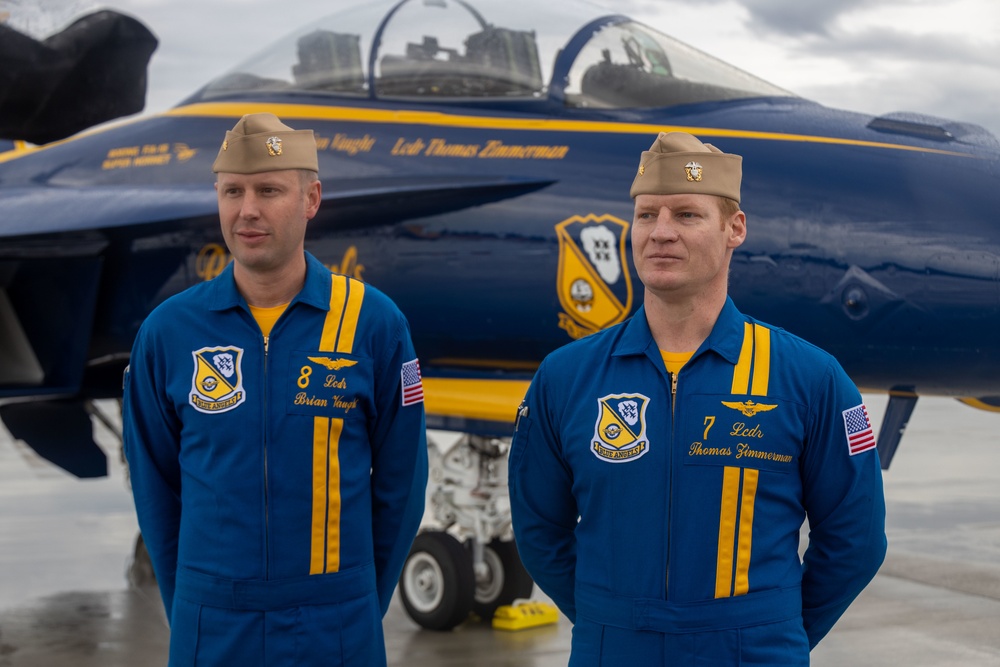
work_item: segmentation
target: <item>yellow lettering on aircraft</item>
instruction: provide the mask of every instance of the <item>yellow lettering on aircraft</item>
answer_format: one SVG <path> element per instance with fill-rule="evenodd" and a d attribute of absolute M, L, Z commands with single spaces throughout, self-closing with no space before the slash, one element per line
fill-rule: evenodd
<path fill-rule="evenodd" d="M 358 263 L 358 252 L 356 246 L 351 245 L 347 248 L 340 264 L 334 263 L 328 266 L 332 271 L 355 279 L 363 281 L 362 273 L 365 267 Z"/>
<path fill-rule="evenodd" d="M 344 153 L 353 156 L 359 153 L 370 153 L 375 144 L 376 140 L 367 133 L 360 137 L 353 137 L 342 133 L 338 133 L 332 138 L 316 135 L 317 149 L 321 151 L 332 151 Z"/>
<path fill-rule="evenodd" d="M 117 147 L 109 150 L 102 163 L 102 170 L 108 170 L 162 166 L 168 165 L 175 160 L 179 162 L 185 162 L 191 159 L 197 153 L 197 149 L 193 149 L 182 143 L 161 143 L 138 146 Z"/>
<path fill-rule="evenodd" d="M 450 143 L 444 138 L 432 138 L 428 140 L 399 137 L 389 153 L 394 156 L 413 157 L 417 156 L 455 158 L 505 159 L 532 160 L 563 160 L 571 149 L 565 145 L 529 145 L 507 144 L 498 139 L 488 139 L 485 145 Z"/>

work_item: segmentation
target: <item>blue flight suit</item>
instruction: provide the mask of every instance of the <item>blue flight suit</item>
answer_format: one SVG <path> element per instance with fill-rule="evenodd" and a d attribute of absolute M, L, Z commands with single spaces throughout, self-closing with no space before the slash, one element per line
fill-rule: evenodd
<path fill-rule="evenodd" d="M 218 277 L 168 299 L 148 317 L 137 336 L 125 381 L 124 436 L 137 514 L 171 626 L 170 665 L 278 666 L 384 665 L 386 660 L 381 622 L 422 517 L 427 470 L 426 438 L 419 371 L 406 319 L 385 295 L 365 283 L 332 273 L 307 252 L 306 282 L 265 339 L 235 284 L 231 265 Z"/>
<path fill-rule="evenodd" d="M 521 407 L 509 457 L 509 481 L 514 531 L 522 561 L 535 580 L 574 624 L 570 666 L 659 665 L 809 665 L 809 653 L 876 573 L 886 551 L 881 470 L 870 425 L 859 392 L 833 357 L 799 338 L 745 317 L 728 298 L 710 335 L 674 378 L 667 372 L 642 308 L 628 321 L 565 346 L 549 355 L 540 367 Z M 800 528 L 808 515 L 811 531 L 803 562 L 799 557 Z"/>

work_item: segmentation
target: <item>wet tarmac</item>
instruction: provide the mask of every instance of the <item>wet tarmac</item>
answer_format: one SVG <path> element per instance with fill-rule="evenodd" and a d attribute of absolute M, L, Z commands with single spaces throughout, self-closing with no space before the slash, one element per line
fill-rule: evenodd
<path fill-rule="evenodd" d="M 920 399 L 891 470 L 885 476 L 888 510 L 889 554 L 880 574 L 811 656 L 814 666 L 1000 666 L 1000 444 L 995 437 L 1000 415 L 980 412 L 946 399 Z M 98 440 L 112 456 L 112 476 L 103 480 L 77 481 L 40 460 L 0 429 L 0 667 L 128 667 L 165 665 L 168 633 L 156 588 L 129 586 L 126 576 L 137 528 L 115 441 L 97 425 Z M 473 620 L 448 633 L 425 632 L 409 619 L 398 600 L 394 600 L 385 621 L 389 665 L 550 667 L 567 663 L 572 625 L 563 617 L 557 625 L 518 632 L 495 631 Z M 866 398 L 877 429 L 886 398 L 872 395 Z"/>

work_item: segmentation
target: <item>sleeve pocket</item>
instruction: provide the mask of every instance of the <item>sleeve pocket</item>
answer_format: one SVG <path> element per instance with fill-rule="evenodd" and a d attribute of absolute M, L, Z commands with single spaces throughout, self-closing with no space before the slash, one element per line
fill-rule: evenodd
<path fill-rule="evenodd" d="M 519 416 L 512 439 L 511 448 L 509 458 L 509 468 L 512 472 L 518 470 L 524 455 L 524 452 L 529 443 L 529 438 L 532 424 L 532 420 L 526 416 Z"/>

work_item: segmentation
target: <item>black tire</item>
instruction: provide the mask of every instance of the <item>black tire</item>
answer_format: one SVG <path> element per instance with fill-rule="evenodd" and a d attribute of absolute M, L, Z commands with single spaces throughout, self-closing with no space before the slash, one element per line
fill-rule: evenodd
<path fill-rule="evenodd" d="M 503 541 L 496 539 L 484 546 L 483 560 L 489 571 L 488 579 L 476 583 L 473 611 L 485 621 L 490 621 L 498 607 L 512 603 L 517 599 L 530 598 L 535 584 L 523 565 L 513 541 Z"/>
<path fill-rule="evenodd" d="M 410 550 L 399 581 L 399 588 L 403 604 L 411 619 L 423 628 L 439 631 L 451 630 L 467 618 L 472 608 L 475 586 L 475 579 L 470 558 L 467 552 L 455 538 L 445 532 L 425 532 L 417 535 Z"/>

